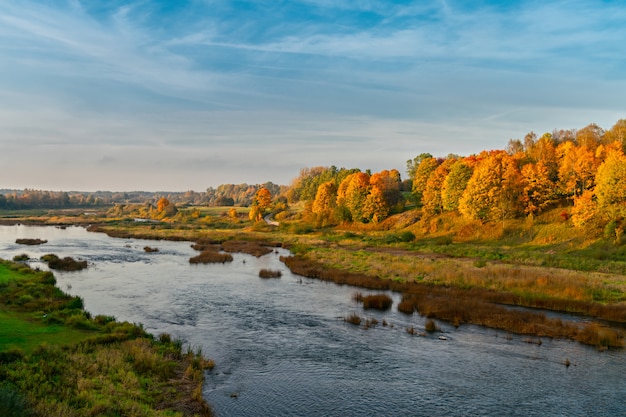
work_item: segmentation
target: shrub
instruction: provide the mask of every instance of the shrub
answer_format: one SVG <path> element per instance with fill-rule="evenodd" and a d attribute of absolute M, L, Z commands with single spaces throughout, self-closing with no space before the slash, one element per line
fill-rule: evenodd
<path fill-rule="evenodd" d="M 34 415 L 29 409 L 27 400 L 15 389 L 7 385 L 0 386 L 0 414 L 4 417 L 26 417 Z"/>
<path fill-rule="evenodd" d="M 19 262 L 20 261 L 25 261 L 29 260 L 29 255 L 24 253 L 23 254 L 17 255 L 13 257 L 13 261 Z"/>

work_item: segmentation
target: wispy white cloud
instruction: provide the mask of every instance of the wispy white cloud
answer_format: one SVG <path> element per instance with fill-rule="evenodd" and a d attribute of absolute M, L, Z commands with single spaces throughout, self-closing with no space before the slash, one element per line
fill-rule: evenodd
<path fill-rule="evenodd" d="M 261 171 L 269 177 L 258 178 L 286 183 L 303 166 L 331 164 L 374 169 L 404 168 L 404 161 L 423 151 L 441 155 L 505 146 L 510 137 L 522 137 L 528 130 L 581 127 L 593 121 L 607 128 L 624 114 L 626 58 L 620 53 L 626 39 L 626 10 L 620 4 L 595 0 L 494 2 L 477 3 L 457 0 L 393 3 L 381 0 L 224 1 L 0 2 L 0 164 L 25 166 L 36 172 L 39 165 L 51 171 L 63 154 L 66 162 L 56 174 L 59 185 L 67 183 L 89 165 L 93 167 L 95 188 L 149 188 L 155 165 L 169 174 L 158 179 L 169 187 L 202 189 L 220 182 L 252 182 Z M 120 174 L 118 186 L 106 187 L 105 181 L 118 181 L 117 173 L 128 172 L 134 161 L 144 175 Z M 36 186 L 37 177 L 52 180 L 53 175 L 24 178 L 24 186 Z M 28 159 L 19 152 L 21 143 L 32 149 Z M 80 154 L 93 154 L 93 158 L 80 158 Z"/>

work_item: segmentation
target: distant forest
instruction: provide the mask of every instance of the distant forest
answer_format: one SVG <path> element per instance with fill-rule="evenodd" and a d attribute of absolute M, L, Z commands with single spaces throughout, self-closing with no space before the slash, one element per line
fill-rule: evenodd
<path fill-rule="evenodd" d="M 593 123 L 579 130 L 558 130 L 538 136 L 532 131 L 522 139 L 510 139 L 505 149 L 484 151 L 469 156 L 449 155 L 445 157 L 436 157 L 428 153 L 422 153 L 406 162 L 406 179 L 395 169 L 373 173 L 355 168 L 320 167 L 304 168 L 289 186 L 280 186 L 270 182 L 263 184 L 226 184 L 200 192 L 126 192 L 122 193 L 104 192 L 87 193 L 26 190 L 0 190 L 0 209 L 63 208 L 109 206 L 119 204 L 155 204 L 162 197 L 178 206 L 193 205 L 224 206 L 254 206 L 257 193 L 262 189 L 269 191 L 278 208 L 304 201 L 306 215 L 317 223 L 329 225 L 344 222 L 376 223 L 395 213 L 411 208 L 420 208 L 423 216 L 454 212 L 468 218 L 488 222 L 527 216 L 533 217 L 553 207 L 567 207 L 563 214 L 577 226 L 592 222 L 614 222 L 619 229 L 626 213 L 626 119 L 621 119 L 607 131 Z"/>

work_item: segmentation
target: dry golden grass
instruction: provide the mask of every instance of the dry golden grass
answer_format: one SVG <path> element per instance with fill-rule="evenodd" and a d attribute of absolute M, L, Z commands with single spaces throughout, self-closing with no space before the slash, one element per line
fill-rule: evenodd
<path fill-rule="evenodd" d="M 549 319 L 542 313 L 507 308 L 503 304 L 525 305 L 524 301 L 528 301 L 514 294 L 482 288 L 466 288 L 389 280 L 383 280 L 367 274 L 348 272 L 326 267 L 322 264 L 297 257 L 283 257 L 282 259 L 292 272 L 305 276 L 333 282 L 343 285 L 353 285 L 371 289 L 390 290 L 405 293 L 398 309 L 409 314 L 415 311 L 429 318 L 435 318 L 447 321 L 456 326 L 465 323 L 475 324 L 522 334 L 560 338 L 567 338 L 600 347 L 624 347 L 624 335 L 623 331 L 594 324 L 570 322 L 558 319 Z M 585 314 L 601 317 L 616 317 L 623 321 L 626 316 L 626 305 L 604 306 L 594 303 L 587 303 L 568 300 L 548 300 L 553 310 L 575 311 L 575 309 L 584 310 Z M 533 304 L 531 299 L 527 304 Z"/>

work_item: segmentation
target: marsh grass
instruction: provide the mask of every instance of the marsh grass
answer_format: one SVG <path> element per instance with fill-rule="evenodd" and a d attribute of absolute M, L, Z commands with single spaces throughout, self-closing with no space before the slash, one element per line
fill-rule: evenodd
<path fill-rule="evenodd" d="M 249 254 L 258 257 L 271 253 L 274 250 L 269 246 L 276 246 L 281 244 L 274 243 L 253 241 L 233 240 L 230 240 L 222 242 L 222 247 L 224 251 L 228 252 L 235 253 L 239 252 Z"/>
<path fill-rule="evenodd" d="M 88 264 L 87 261 L 77 261 L 71 257 L 67 257 L 61 258 L 54 254 L 42 255 L 41 259 L 48 264 L 51 269 L 66 271 L 78 271 L 87 268 Z"/>
<path fill-rule="evenodd" d="M 618 329 L 605 327 L 592 323 L 578 323 L 557 319 L 549 319 L 543 313 L 512 309 L 500 304 L 541 304 L 533 300 L 527 300 L 518 295 L 481 288 L 469 288 L 451 287 L 413 282 L 402 282 L 390 280 L 384 280 L 365 274 L 360 274 L 338 270 L 298 257 L 281 257 L 282 261 L 296 274 L 333 282 L 342 285 L 350 285 L 379 290 L 391 290 L 404 293 L 400 305 L 401 311 L 409 314 L 415 311 L 428 318 L 435 318 L 447 321 L 456 326 L 466 323 L 475 324 L 522 334 L 560 338 L 567 338 L 599 347 L 624 347 L 624 332 Z M 594 310 L 589 306 L 579 303 L 575 305 L 567 300 L 548 300 L 544 305 L 558 306 L 562 308 L 575 306 L 586 311 L 593 311 L 599 315 L 623 317 L 624 305 L 602 306 L 593 303 Z"/>
<path fill-rule="evenodd" d="M 279 278 L 282 276 L 282 272 L 280 270 L 262 269 L 259 272 L 259 277 L 267 279 L 272 278 Z"/>
<path fill-rule="evenodd" d="M 221 263 L 232 262 L 233 258 L 231 254 L 217 252 L 213 250 L 205 250 L 198 255 L 190 258 L 189 262 L 193 264 L 204 263 L 202 264 L 215 263 Z"/>
<path fill-rule="evenodd" d="M 374 309 L 384 311 L 390 309 L 393 303 L 392 299 L 389 295 L 385 294 L 375 294 L 362 297 L 363 309 Z"/>
<path fill-rule="evenodd" d="M 361 324 L 362 318 L 358 315 L 356 313 L 352 313 L 349 315 L 344 317 L 344 321 L 350 324 L 355 325 L 357 326 Z"/>

